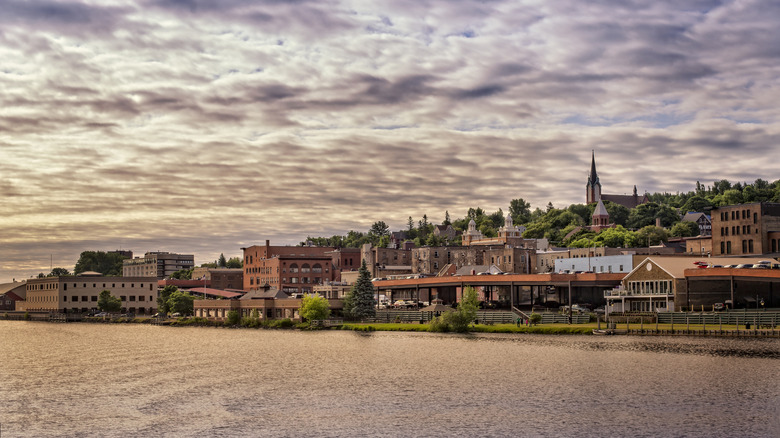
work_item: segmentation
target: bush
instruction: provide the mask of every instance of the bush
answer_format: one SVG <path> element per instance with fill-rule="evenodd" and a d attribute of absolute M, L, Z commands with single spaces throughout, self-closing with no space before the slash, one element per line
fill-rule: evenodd
<path fill-rule="evenodd" d="M 430 322 L 429 327 L 429 331 L 434 332 L 450 332 L 450 326 L 443 320 L 442 316 L 437 316 Z"/>
<path fill-rule="evenodd" d="M 252 328 L 256 328 L 260 327 L 261 324 L 259 318 L 245 317 L 241 319 L 240 325 L 244 327 Z"/>
<path fill-rule="evenodd" d="M 227 312 L 227 317 L 226 321 L 227 325 L 232 326 L 238 325 L 241 321 L 241 318 L 239 312 L 235 310 L 232 310 Z"/>
<path fill-rule="evenodd" d="M 268 326 L 272 328 L 290 328 L 294 326 L 294 324 L 292 320 L 288 318 L 283 319 L 279 320 L 274 320 L 269 322 Z"/>
<path fill-rule="evenodd" d="M 532 313 L 529 317 L 529 320 L 531 325 L 535 325 L 540 323 L 542 319 L 542 317 L 540 314 L 536 313 Z"/>
<path fill-rule="evenodd" d="M 30 320 L 31 318 L 28 312 L 25 312 L 24 315 L 24 320 Z"/>

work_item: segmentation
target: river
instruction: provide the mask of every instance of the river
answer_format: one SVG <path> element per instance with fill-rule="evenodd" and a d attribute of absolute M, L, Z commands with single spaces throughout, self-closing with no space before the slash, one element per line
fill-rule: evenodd
<path fill-rule="evenodd" d="M 381 332 L 364 333 L 167 327 L 134 325 L 0 321 L 0 437 L 254 436 L 383 437 L 517 436 L 530 437 L 780 437 L 780 342 L 774 339 L 600 336 L 504 335 L 471 335 Z"/>

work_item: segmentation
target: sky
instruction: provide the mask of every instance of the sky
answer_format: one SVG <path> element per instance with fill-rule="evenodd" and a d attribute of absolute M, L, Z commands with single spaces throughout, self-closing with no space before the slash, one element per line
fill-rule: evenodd
<path fill-rule="evenodd" d="M 411 0 L 373 1 L 190 0 L 52 1 L 0 0 L 0 259 L 0 282 L 23 279 L 58 266 L 72 269 L 82 250 L 164 251 L 195 254 L 196 264 L 243 254 L 240 248 L 257 244 L 297 244 L 309 236 L 328 236 L 368 230 L 373 222 L 383 220 L 394 230 L 405 228 L 408 216 L 440 224 L 447 210 L 453 218 L 464 217 L 468 207 L 507 211 L 511 199 L 524 198 L 534 208 L 582 203 L 593 150 L 604 193 L 629 194 L 635 184 L 640 192 L 690 192 L 697 182 L 776 180 L 780 133 L 780 3 L 773 1 L 525 1 Z"/>

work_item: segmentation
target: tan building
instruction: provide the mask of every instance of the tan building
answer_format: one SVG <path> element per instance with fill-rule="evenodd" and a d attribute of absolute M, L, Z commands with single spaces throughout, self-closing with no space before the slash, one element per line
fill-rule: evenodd
<path fill-rule="evenodd" d="M 237 311 L 241 317 L 250 317 L 255 310 L 260 319 L 275 319 L 288 318 L 296 320 L 300 320 L 300 313 L 301 299 L 290 298 L 286 293 L 274 288 L 265 289 L 261 288 L 248 293 L 239 299 L 194 300 L 194 316 L 217 320 L 223 320 L 227 318 L 227 313 L 231 311 Z M 339 310 L 343 308 L 343 302 L 339 300 L 329 300 L 329 305 L 332 310 Z"/>
<path fill-rule="evenodd" d="M 759 202 L 761 203 L 743 204 L 714 208 L 711 213 L 712 231 L 712 252 L 714 256 L 772 254 L 780 252 L 780 203 Z"/>
<path fill-rule="evenodd" d="M 361 262 L 365 261 L 372 278 L 379 278 L 386 277 L 390 275 L 399 275 L 412 273 L 412 249 L 396 248 L 383 248 L 373 247 L 369 244 L 365 244 L 361 249 Z"/>
<path fill-rule="evenodd" d="M 122 304 L 121 313 L 152 314 L 156 312 L 157 304 L 157 277 L 105 277 L 95 273 L 85 273 L 74 277 L 50 277 L 28 280 L 26 284 L 26 300 L 17 304 L 17 310 L 26 311 L 47 311 L 59 313 L 85 313 L 98 310 L 97 304 L 100 293 L 104 290 L 110 291 L 111 295 L 120 299 Z"/>
<path fill-rule="evenodd" d="M 194 266 L 194 255 L 179 254 L 164 252 L 148 252 L 142 257 L 123 260 L 123 277 L 149 277 L 153 276 L 159 279 L 163 279 L 180 270 L 187 269 L 192 269 Z"/>
<path fill-rule="evenodd" d="M 700 235 L 700 236 L 684 238 L 684 240 L 686 247 L 686 254 L 698 255 L 703 256 L 710 256 L 712 253 L 712 235 Z"/>
<path fill-rule="evenodd" d="M 467 231 L 462 236 L 462 243 L 464 246 L 487 245 L 491 246 L 502 245 L 509 245 L 515 247 L 538 249 L 544 249 L 548 246 L 546 239 L 526 239 L 521 236 L 526 227 L 519 227 L 514 225 L 511 215 L 507 214 L 504 226 L 499 229 L 497 237 L 485 237 L 476 227 L 476 223 L 472 218 L 469 222 Z"/>

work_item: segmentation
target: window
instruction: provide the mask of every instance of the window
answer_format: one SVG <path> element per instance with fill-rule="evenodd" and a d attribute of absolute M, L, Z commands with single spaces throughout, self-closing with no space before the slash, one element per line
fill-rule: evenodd
<path fill-rule="evenodd" d="M 753 253 L 754 252 L 753 241 L 751 238 L 748 242 L 749 246 L 748 252 L 751 253 Z"/>
<path fill-rule="evenodd" d="M 67 302 L 67 296 L 63 296 L 63 301 L 66 302 Z"/>
<path fill-rule="evenodd" d="M 139 301 L 145 301 L 145 296 L 140 296 L 138 297 Z"/>
<path fill-rule="evenodd" d="M 730 241 L 728 242 L 726 242 L 726 252 L 727 254 L 731 254 L 732 250 L 732 245 Z"/>
<path fill-rule="evenodd" d="M 754 212 L 753 215 L 753 224 L 757 224 L 757 213 Z"/>
<path fill-rule="evenodd" d="M 125 300 L 126 302 L 126 296 L 120 296 L 120 301 L 124 302 Z"/>
<path fill-rule="evenodd" d="M 96 302 L 98 299 L 98 297 L 96 296 L 91 296 L 91 300 L 92 302 Z"/>
<path fill-rule="evenodd" d="M 132 302 L 136 301 L 136 296 L 129 296 L 130 299 L 128 300 Z"/>
<path fill-rule="evenodd" d="M 88 296 L 81 296 L 81 301 L 83 302 L 87 302 L 88 300 Z"/>

